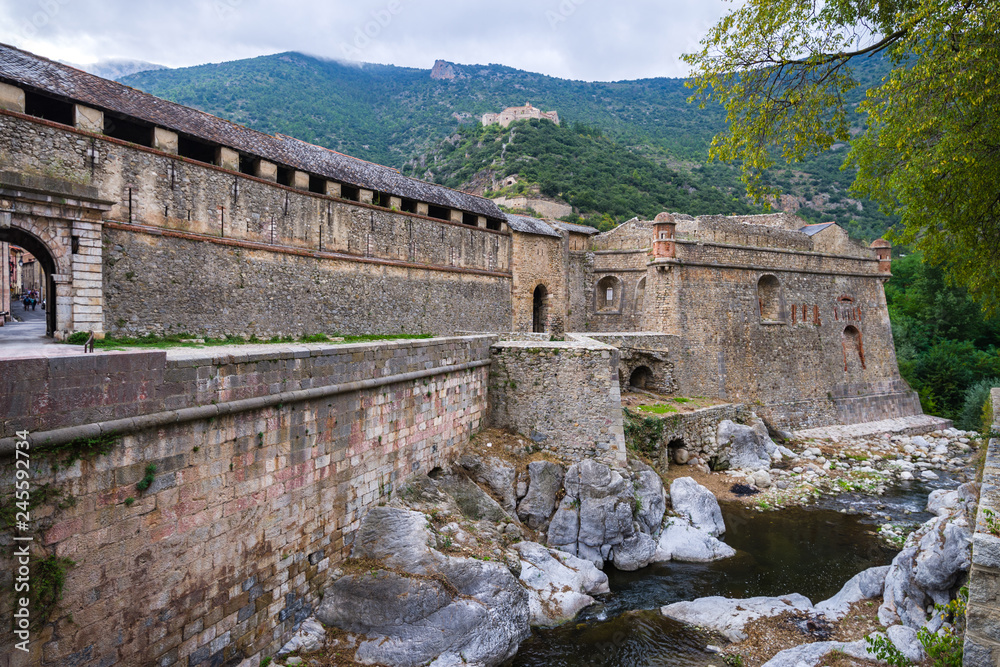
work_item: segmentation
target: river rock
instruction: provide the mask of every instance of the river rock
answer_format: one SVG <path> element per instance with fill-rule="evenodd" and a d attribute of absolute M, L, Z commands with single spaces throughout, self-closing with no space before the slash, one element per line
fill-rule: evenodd
<path fill-rule="evenodd" d="M 690 477 L 681 477 L 672 482 L 670 488 L 670 499 L 675 512 L 686 519 L 694 527 L 704 531 L 713 537 L 717 537 L 725 532 L 725 525 L 719 504 L 713 493 Z"/>
<path fill-rule="evenodd" d="M 917 631 L 912 628 L 902 625 L 894 625 L 886 629 L 886 635 L 895 647 L 908 659 L 914 663 L 919 663 L 923 661 L 926 656 L 922 645 L 919 640 Z"/>
<path fill-rule="evenodd" d="M 869 653 L 864 639 L 852 642 L 825 641 L 803 644 L 780 652 L 761 667 L 814 667 L 820 663 L 826 655 L 834 651 L 862 660 L 874 660 L 875 656 Z"/>
<path fill-rule="evenodd" d="M 278 656 L 283 656 L 293 652 L 310 653 L 318 651 L 325 646 L 326 631 L 323 625 L 313 616 L 302 622 L 295 634 L 278 650 Z"/>
<path fill-rule="evenodd" d="M 770 469 L 771 460 L 766 447 L 766 443 L 762 441 L 759 434 L 751 427 L 737 424 L 729 420 L 724 420 L 719 425 L 717 431 L 717 442 L 720 449 L 718 468 L 747 469 L 751 470 Z"/>
<path fill-rule="evenodd" d="M 743 631 L 745 624 L 760 618 L 776 616 L 787 612 L 812 613 L 812 605 L 808 598 L 798 594 L 776 597 L 757 597 L 745 599 L 733 599 L 716 596 L 674 603 L 661 608 L 661 613 L 672 619 L 720 633 L 731 642 L 737 642 L 748 638 Z"/>
<path fill-rule="evenodd" d="M 928 501 L 926 511 L 942 516 L 952 512 L 957 509 L 959 502 L 959 494 L 957 490 L 952 490 L 938 489 L 931 492 L 928 497 Z"/>
<path fill-rule="evenodd" d="M 816 611 L 824 615 L 828 620 L 838 620 L 846 616 L 850 609 L 851 605 L 861 600 L 879 597 L 883 595 L 885 582 L 890 566 L 881 566 L 867 569 L 851 578 L 836 595 L 815 605 Z"/>
<path fill-rule="evenodd" d="M 927 623 L 927 609 L 934 604 L 946 604 L 954 595 L 955 589 L 971 566 L 972 527 L 969 514 L 978 498 L 978 484 L 965 484 L 958 488 L 957 508 L 933 518 L 908 536 L 903 548 L 893 560 L 886 578 L 884 597 L 878 613 L 881 624 L 888 626 L 900 623 L 916 630 Z"/>
<path fill-rule="evenodd" d="M 485 457 L 474 454 L 466 454 L 459 459 L 459 463 L 466 471 L 472 479 L 489 490 L 500 503 L 504 510 L 509 514 L 514 515 L 516 511 L 515 485 L 516 481 L 516 475 L 514 467 L 506 461 L 496 457 Z"/>
<path fill-rule="evenodd" d="M 383 565 L 372 571 L 345 575 L 328 587 L 316 615 L 319 621 L 365 637 L 358 645 L 356 657 L 361 662 L 417 667 L 450 653 L 461 657 L 468 663 L 479 663 L 487 667 L 498 665 L 515 654 L 519 643 L 529 635 L 529 595 L 507 568 L 492 562 L 446 556 L 427 546 L 433 541 L 425 514 L 394 507 L 376 507 L 369 511 L 356 534 L 351 557 L 378 560 Z"/>
<path fill-rule="evenodd" d="M 453 498 L 463 516 L 474 521 L 485 520 L 495 524 L 511 522 L 517 520 L 506 512 L 502 506 L 488 494 L 477 484 L 469 478 L 461 467 L 457 466 L 437 476 L 434 480 L 438 487 Z"/>
<path fill-rule="evenodd" d="M 572 619 L 581 610 L 594 602 L 592 594 L 609 593 L 608 578 L 589 561 L 583 560 L 566 553 L 531 542 L 522 542 L 511 546 L 521 557 L 520 581 L 527 588 L 529 595 L 530 622 L 532 626 L 550 626 Z"/>
<path fill-rule="evenodd" d="M 686 562 L 709 562 L 730 557 L 736 554 L 735 550 L 704 530 L 696 528 L 681 520 L 671 519 L 664 528 L 657 545 L 654 562 L 664 562 L 672 560 Z"/>
<path fill-rule="evenodd" d="M 636 529 L 631 536 L 624 538 L 621 543 L 613 549 L 613 560 L 616 568 L 625 571 L 634 571 L 645 567 L 654 561 L 658 550 L 658 543 L 647 533 L 641 532 L 636 525 Z"/>
<path fill-rule="evenodd" d="M 657 473 L 644 464 L 634 464 L 640 466 L 640 470 L 633 475 L 633 484 L 636 509 L 635 518 L 640 524 L 640 531 L 655 537 L 660 533 L 666 508 L 665 492 L 661 478 Z"/>
<path fill-rule="evenodd" d="M 528 464 L 529 480 L 528 491 L 517 507 L 518 517 L 534 530 L 542 530 L 548 523 L 556 507 L 556 498 L 563 485 L 564 473 L 562 466 L 549 461 L 535 461 Z"/>

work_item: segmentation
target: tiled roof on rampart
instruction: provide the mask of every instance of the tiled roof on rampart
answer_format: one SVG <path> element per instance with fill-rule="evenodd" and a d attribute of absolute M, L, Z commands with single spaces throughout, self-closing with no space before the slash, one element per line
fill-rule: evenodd
<path fill-rule="evenodd" d="M 575 233 L 591 235 L 599 233 L 599 230 L 593 227 L 571 223 L 568 223 L 560 221 L 553 221 L 551 224 L 556 227 Z"/>
<path fill-rule="evenodd" d="M 515 232 L 538 235 L 550 236 L 562 238 L 560 234 L 551 226 L 543 220 L 520 215 L 507 214 L 506 219 L 509 226 Z"/>
<path fill-rule="evenodd" d="M 403 176 L 396 170 L 345 155 L 289 137 L 268 135 L 191 108 L 162 99 L 135 89 L 35 55 L 5 44 L 0 44 L 0 80 L 125 116 L 135 118 L 160 127 L 234 149 L 276 163 L 356 186 L 445 207 L 466 211 L 491 218 L 503 219 L 503 214 L 493 201 Z"/>

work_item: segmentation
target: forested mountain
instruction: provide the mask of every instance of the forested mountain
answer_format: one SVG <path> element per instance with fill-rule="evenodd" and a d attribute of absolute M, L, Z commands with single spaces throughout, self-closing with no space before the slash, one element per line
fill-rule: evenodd
<path fill-rule="evenodd" d="M 723 128 L 724 116 L 720 107 L 701 108 L 687 102 L 689 92 L 682 79 L 661 78 L 615 82 L 586 82 L 565 80 L 497 65 L 467 66 L 438 62 L 433 70 L 336 62 L 293 52 L 245 60 L 180 69 L 144 72 L 121 78 L 124 83 L 268 133 L 283 133 L 362 158 L 396 167 L 435 164 L 430 175 L 413 170 L 418 177 L 430 176 L 456 187 L 472 186 L 461 177 L 491 167 L 481 161 L 490 156 L 473 150 L 467 165 L 455 161 L 467 152 L 454 150 L 458 143 L 473 141 L 478 117 L 529 101 L 543 110 L 558 110 L 564 129 L 587 128 L 578 137 L 590 136 L 591 142 L 534 128 L 512 143 L 525 159 L 535 157 L 544 163 L 546 189 L 562 192 L 585 214 L 611 215 L 619 222 L 634 214 L 647 212 L 654 201 L 669 207 L 669 183 L 679 179 L 697 191 L 675 201 L 682 212 L 709 212 L 703 204 L 726 201 L 716 212 L 731 212 L 744 205 L 732 167 L 715 165 L 703 168 L 711 137 Z M 789 192 L 781 205 L 811 221 L 838 220 L 859 238 L 876 238 L 892 223 L 869 202 L 851 200 L 845 190 L 854 176 L 839 170 L 846 148 L 840 145 L 824 155 L 771 176 Z M 601 160 L 594 142 L 605 142 L 606 149 L 634 167 L 617 173 L 627 182 L 618 183 L 593 173 L 605 170 L 613 161 L 556 174 L 560 163 Z M 887 68 L 875 59 L 858 70 L 862 82 L 875 82 Z M 631 206 L 619 205 L 625 197 L 635 200 Z M 573 148 L 587 151 L 574 159 Z M 556 154 L 531 153 L 556 148 Z M 856 92 L 858 100 L 864 94 L 864 84 Z"/>

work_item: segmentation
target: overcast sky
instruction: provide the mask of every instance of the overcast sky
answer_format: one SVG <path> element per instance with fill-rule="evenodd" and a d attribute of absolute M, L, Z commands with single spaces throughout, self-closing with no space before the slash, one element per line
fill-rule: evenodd
<path fill-rule="evenodd" d="M 466 64 L 496 63 L 565 78 L 592 80 L 615 80 L 662 76 L 686 76 L 687 69 L 678 56 L 695 49 L 702 36 L 733 4 L 724 0 L 516 0 L 483 2 L 474 0 L 292 0 L 278 3 L 255 0 L 177 0 L 167 3 L 130 0 L 0 0 L 0 40 L 49 58 L 84 64 L 110 58 L 138 59 L 173 67 L 234 60 L 293 50 L 332 58 L 430 68 L 436 58 Z"/>

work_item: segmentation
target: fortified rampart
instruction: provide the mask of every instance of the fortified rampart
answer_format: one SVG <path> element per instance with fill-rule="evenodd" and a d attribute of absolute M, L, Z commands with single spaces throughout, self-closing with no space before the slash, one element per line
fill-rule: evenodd
<path fill-rule="evenodd" d="M 59 336 L 76 330 L 129 334 L 186 332 L 198 335 L 299 335 L 311 333 L 451 333 L 459 329 L 504 330 L 511 328 L 511 238 L 501 211 L 490 201 L 405 177 L 397 172 L 287 137 L 265 135 L 0 44 L 0 239 L 24 246 L 44 262 L 57 298 L 49 332 Z M 52 206 L 67 192 L 73 196 L 69 206 Z"/>
<path fill-rule="evenodd" d="M 33 562 L 49 554 L 76 562 L 67 570 L 65 591 L 51 622 L 34 630 L 29 653 L 9 652 L 10 665 L 221 664 L 260 654 L 271 655 L 317 604 L 331 572 L 348 555 L 353 535 L 367 509 L 390 499 L 404 478 L 445 464 L 480 426 L 485 417 L 490 336 L 340 346 L 316 345 L 96 354 L 46 359 L 0 360 L 0 389 L 3 432 L 0 485 L 14 489 L 13 448 L 18 430 L 30 430 L 31 486 L 36 492 L 47 485 L 50 500 L 33 510 Z M 2 555 L 0 607 L 8 619 L 13 608 L 11 548 Z M 94 439 L 110 444 L 105 454 L 83 452 L 83 459 L 56 468 L 76 446 Z M 153 465 L 152 484 L 144 491 L 137 486 Z"/>

